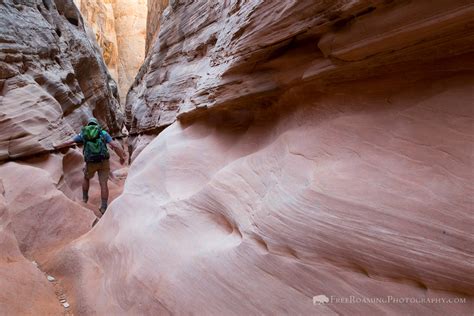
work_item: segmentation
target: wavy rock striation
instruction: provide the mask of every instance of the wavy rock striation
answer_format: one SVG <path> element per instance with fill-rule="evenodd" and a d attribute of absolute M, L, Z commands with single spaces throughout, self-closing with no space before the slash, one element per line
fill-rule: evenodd
<path fill-rule="evenodd" d="M 133 135 L 163 130 L 134 160 L 123 192 L 94 230 L 58 253 L 45 264 L 49 272 L 61 277 L 67 290 L 76 298 L 73 305 L 76 314 L 208 314 L 223 315 L 264 314 L 444 314 L 471 315 L 474 307 L 473 188 L 473 26 L 470 21 L 474 8 L 469 1 L 270 1 L 192 2 L 173 1 L 163 15 L 159 35 L 127 99 L 127 123 Z M 312 297 L 319 295 L 335 298 L 398 298 L 435 299 L 435 303 L 344 303 L 313 304 Z M 147 137 L 140 136 L 133 145 L 141 148 Z M 460 300 L 442 304 L 441 300 Z"/>
<path fill-rule="evenodd" d="M 264 103 L 271 104 L 286 88 L 312 82 L 320 91 L 324 86 L 332 83 L 388 74 L 402 70 L 420 72 L 425 64 L 430 69 L 434 61 L 473 52 L 473 26 L 470 20 L 474 9 L 470 1 L 437 1 L 429 5 L 420 2 L 370 1 L 355 1 L 301 1 L 297 3 L 255 1 L 251 2 L 235 1 L 211 5 L 204 1 L 195 1 L 186 5 L 178 1 L 173 2 L 163 15 L 160 33 L 128 97 L 127 108 L 127 124 L 132 134 L 136 134 L 165 127 L 174 122 L 177 117 L 212 107 L 241 106 L 247 107 Z"/>
<path fill-rule="evenodd" d="M 145 51 L 147 55 L 151 47 L 155 41 L 159 33 L 160 28 L 161 24 L 161 18 L 162 14 L 165 10 L 169 4 L 169 0 L 148 0 L 147 3 L 148 12 L 147 16 L 146 37 L 146 44 Z"/>
<path fill-rule="evenodd" d="M 121 132 L 122 119 L 117 100 L 113 97 L 115 84 L 108 73 L 96 43 L 88 37 L 83 26 L 82 17 L 72 1 L 64 0 L 35 2 L 5 0 L 0 6 L 0 29 L 9 31 L 0 33 L 0 150 L 0 160 L 15 159 L 46 151 L 52 149 L 53 143 L 63 141 L 80 128 L 90 116 L 95 115 L 114 136 Z"/>

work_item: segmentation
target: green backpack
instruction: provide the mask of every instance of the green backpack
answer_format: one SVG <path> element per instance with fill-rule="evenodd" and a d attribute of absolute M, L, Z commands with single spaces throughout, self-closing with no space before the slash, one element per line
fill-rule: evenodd
<path fill-rule="evenodd" d="M 108 159 L 110 157 L 104 135 L 102 129 L 97 125 L 88 125 L 83 127 L 81 133 L 83 138 L 84 144 L 83 152 L 85 161 L 88 162 L 101 162 Z"/>

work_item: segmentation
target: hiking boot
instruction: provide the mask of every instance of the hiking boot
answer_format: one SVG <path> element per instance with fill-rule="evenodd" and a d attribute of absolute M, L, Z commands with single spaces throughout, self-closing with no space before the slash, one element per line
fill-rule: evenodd
<path fill-rule="evenodd" d="M 88 192 L 83 191 L 82 201 L 86 204 L 87 204 L 88 200 Z"/>
<path fill-rule="evenodd" d="M 99 219 L 100 218 L 97 218 L 93 221 L 92 226 L 93 227 L 98 223 Z"/>

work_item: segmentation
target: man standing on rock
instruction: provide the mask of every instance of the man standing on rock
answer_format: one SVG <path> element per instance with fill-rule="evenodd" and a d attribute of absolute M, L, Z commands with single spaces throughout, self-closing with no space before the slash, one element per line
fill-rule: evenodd
<path fill-rule="evenodd" d="M 109 192 L 108 187 L 108 181 L 110 170 L 109 158 L 110 156 L 107 147 L 107 143 L 116 152 L 120 159 L 120 163 L 124 165 L 125 159 L 125 153 L 118 142 L 112 140 L 111 136 L 105 131 L 101 129 L 98 119 L 92 118 L 88 120 L 88 124 L 82 128 L 81 133 L 77 135 L 71 140 L 53 147 L 56 149 L 72 146 L 76 143 L 83 143 L 83 153 L 85 161 L 83 187 L 83 199 L 84 203 L 87 203 L 90 180 L 97 171 L 101 190 L 101 202 L 100 211 L 103 215 L 107 208 Z"/>

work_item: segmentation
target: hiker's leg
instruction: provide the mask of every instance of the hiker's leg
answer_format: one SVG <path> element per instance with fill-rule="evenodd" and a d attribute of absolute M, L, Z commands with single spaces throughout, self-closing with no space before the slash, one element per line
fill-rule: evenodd
<path fill-rule="evenodd" d="M 83 202 L 87 203 L 88 199 L 88 193 L 90 184 L 90 180 L 85 177 L 84 177 L 82 186 L 83 194 Z"/>
<path fill-rule="evenodd" d="M 109 192 L 108 187 L 108 181 L 110 170 L 110 168 L 109 161 L 107 160 L 101 163 L 101 167 L 98 172 L 100 186 L 101 188 L 101 211 L 104 211 L 103 212 L 107 209 L 108 203 Z"/>
<path fill-rule="evenodd" d="M 86 203 L 87 203 L 88 199 L 88 193 L 90 185 L 90 169 L 88 165 L 86 163 L 86 165 L 84 168 L 84 177 L 82 186 L 83 196 L 83 202 Z"/>
<path fill-rule="evenodd" d="M 108 184 L 108 179 L 103 180 L 103 179 L 100 178 L 99 180 L 101 189 L 101 197 L 102 203 L 101 207 L 105 206 L 105 208 L 107 207 L 107 203 L 109 195 Z"/>

